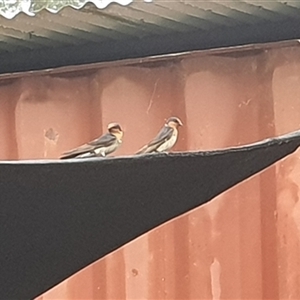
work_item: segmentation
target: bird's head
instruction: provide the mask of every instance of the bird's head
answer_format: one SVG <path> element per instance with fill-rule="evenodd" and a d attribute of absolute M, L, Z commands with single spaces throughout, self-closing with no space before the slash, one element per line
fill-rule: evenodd
<path fill-rule="evenodd" d="M 122 138 L 123 135 L 123 131 L 120 125 L 121 124 L 115 123 L 111 123 L 108 125 L 108 129 L 109 133 L 110 133 L 114 135 L 119 138 Z"/>
<path fill-rule="evenodd" d="M 181 120 L 177 117 L 170 117 L 166 122 L 167 125 L 173 127 L 177 128 L 179 126 L 183 126 L 183 124 Z"/>

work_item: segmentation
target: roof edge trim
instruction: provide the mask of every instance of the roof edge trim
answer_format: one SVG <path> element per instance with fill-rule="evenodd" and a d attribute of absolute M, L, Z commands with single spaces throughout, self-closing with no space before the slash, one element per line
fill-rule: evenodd
<path fill-rule="evenodd" d="M 39 76 L 43 76 L 68 73 L 84 70 L 86 71 L 91 70 L 95 70 L 100 68 L 104 68 L 120 66 L 134 66 L 143 63 L 163 61 L 170 59 L 181 59 L 187 57 L 197 57 L 207 55 L 222 55 L 230 53 L 257 50 L 267 50 L 276 48 L 293 47 L 300 47 L 300 39 L 293 39 L 284 41 L 252 44 L 242 45 L 201 50 L 196 50 L 180 52 L 136 58 L 130 58 L 111 61 L 105 61 L 75 65 L 71 65 L 60 67 L 37 70 L 14 72 L 0 74 L 0 80 L 14 79 L 24 77 Z"/>

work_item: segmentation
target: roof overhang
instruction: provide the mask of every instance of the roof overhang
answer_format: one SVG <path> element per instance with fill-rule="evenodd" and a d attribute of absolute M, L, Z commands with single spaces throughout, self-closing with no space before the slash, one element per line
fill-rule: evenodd
<path fill-rule="evenodd" d="M 261 43 L 300 38 L 300 1 L 256 1 L 252 0 L 234 1 L 205 1 L 183 0 L 174 1 L 156 0 L 150 2 L 146 0 L 118 0 L 114 1 L 94 0 L 93 3 L 80 0 L 66 1 L 41 1 L 27 0 L 9 4 L 6 0 L 0 10 L 0 52 L 1 62 L 0 73 L 38 69 L 68 65 L 89 63 L 186 51 L 257 43 Z"/>

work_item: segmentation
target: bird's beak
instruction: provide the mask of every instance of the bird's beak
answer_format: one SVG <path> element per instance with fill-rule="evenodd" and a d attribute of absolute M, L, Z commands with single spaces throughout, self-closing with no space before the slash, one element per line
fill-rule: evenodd
<path fill-rule="evenodd" d="M 179 125 L 182 126 L 183 126 L 183 124 L 181 120 L 179 120 Z"/>

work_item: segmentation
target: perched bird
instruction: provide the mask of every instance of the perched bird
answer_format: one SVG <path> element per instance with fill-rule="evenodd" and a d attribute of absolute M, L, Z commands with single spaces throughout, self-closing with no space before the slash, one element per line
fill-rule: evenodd
<path fill-rule="evenodd" d="M 167 121 L 164 126 L 153 140 L 139 150 L 136 154 L 149 153 L 167 152 L 169 150 L 174 146 L 177 140 L 178 134 L 178 129 L 177 131 L 178 126 L 182 126 L 183 125 L 180 119 L 176 117 L 172 117 L 167 120 Z"/>
<path fill-rule="evenodd" d="M 79 147 L 63 153 L 60 159 L 77 158 L 103 157 L 115 151 L 122 143 L 123 131 L 121 127 L 118 123 L 110 123 L 108 126 L 108 133 L 90 142 Z"/>

